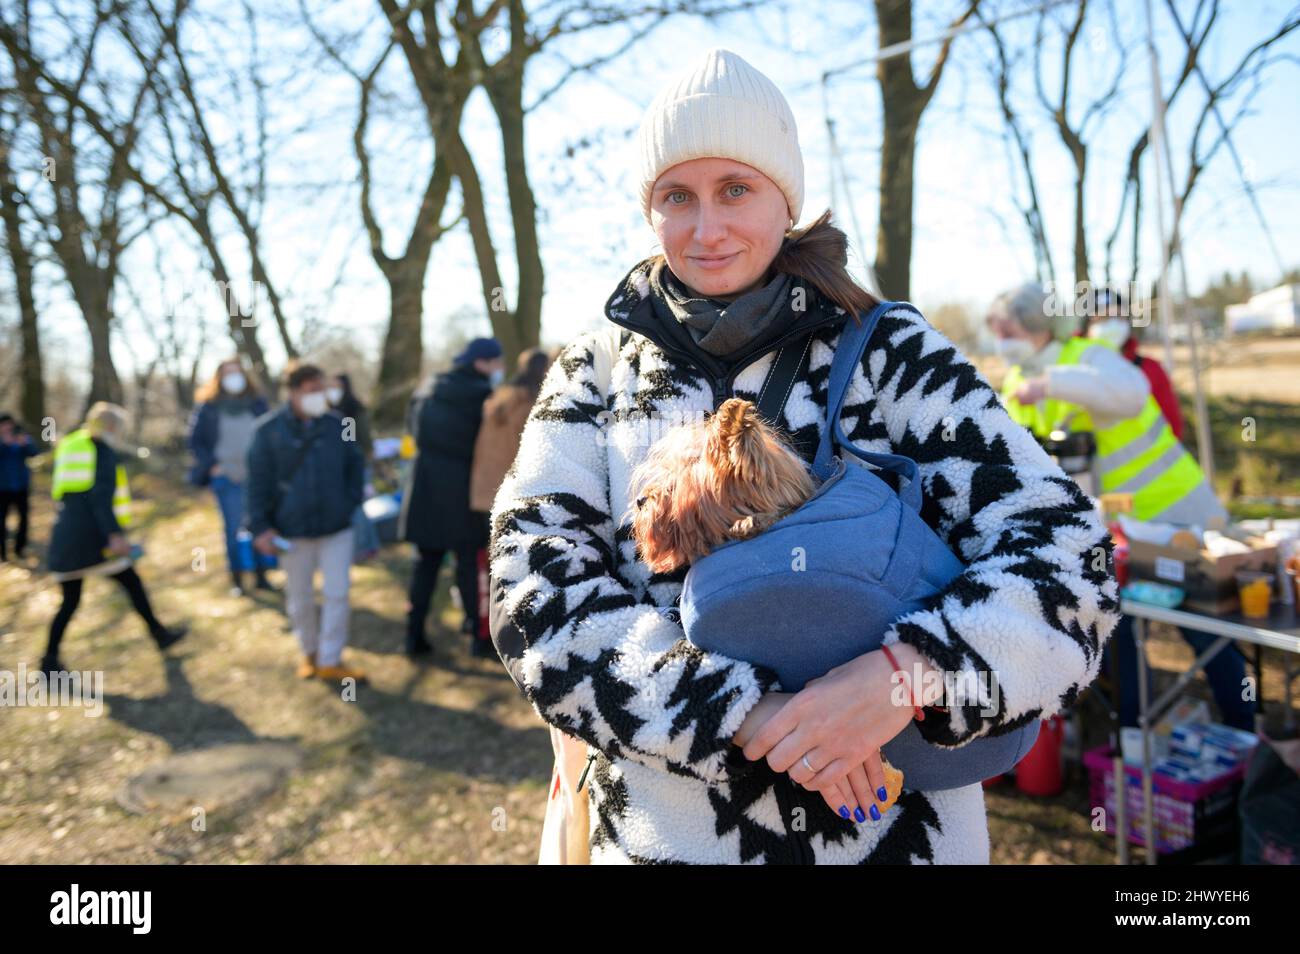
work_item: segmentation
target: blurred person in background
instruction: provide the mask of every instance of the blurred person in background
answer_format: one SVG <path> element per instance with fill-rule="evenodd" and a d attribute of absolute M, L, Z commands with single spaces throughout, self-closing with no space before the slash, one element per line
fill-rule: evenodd
<path fill-rule="evenodd" d="M 443 557 L 450 551 L 455 553 L 457 586 L 465 615 L 461 630 L 471 636 L 471 653 L 484 658 L 498 658 L 479 612 L 479 576 L 488 538 L 487 513 L 470 508 L 471 466 L 485 401 L 504 376 L 503 348 L 495 338 L 475 338 L 454 358 L 451 370 L 437 375 L 413 397 L 408 416 L 408 428 L 415 440 L 417 455 L 403 492 L 398 531 L 399 538 L 413 543 L 420 553 L 410 581 L 406 653 L 414 657 L 428 654 L 432 648 L 425 634 L 425 624 Z"/>
<path fill-rule="evenodd" d="M 41 668 L 48 674 L 65 669 L 58 655 L 65 631 L 80 602 L 84 577 L 95 575 L 107 575 L 123 587 L 161 652 L 184 636 L 188 627 L 166 628 L 155 616 L 143 584 L 132 564 L 136 556 L 124 533 L 131 520 L 131 503 L 126 471 L 118 457 L 129 449 L 125 441 L 127 413 L 123 407 L 99 401 L 90 408 L 81 427 L 63 437 L 54 448 L 51 493 L 58 506 L 47 558 L 52 578 L 61 585 L 62 602 L 52 622 Z"/>
<path fill-rule="evenodd" d="M 520 353 L 516 375 L 490 395 L 483 406 L 482 421 L 473 452 L 470 491 L 470 509 L 490 514 L 495 496 L 517 452 L 522 431 L 551 363 L 548 353 L 540 348 L 532 348 Z"/>
<path fill-rule="evenodd" d="M 999 351 L 1010 366 L 1002 385 L 1002 399 L 1011 417 L 1042 440 L 1058 429 L 1066 431 L 1091 430 L 1096 438 L 1102 493 L 1133 493 L 1135 519 L 1204 528 L 1222 527 L 1229 517 L 1195 460 L 1179 442 L 1155 398 L 1147 374 L 1118 350 L 1120 336 L 1116 321 L 1129 325 L 1131 320 L 1112 315 L 1112 299 L 1101 297 L 1100 308 L 1090 308 L 1089 335 L 1058 340 L 1051 325 L 1055 320 L 1048 291 L 1030 283 L 1008 291 L 996 299 L 988 315 L 988 324 L 999 338 Z M 1235 644 L 1225 647 L 1203 667 L 1224 723 L 1253 732 L 1254 704 L 1243 697 L 1245 658 Z M 1123 615 L 1103 653 L 1108 667 L 1118 653 L 1120 696 L 1118 703 L 1121 726 L 1136 726 L 1139 701 L 1137 651 L 1131 616 Z M 1200 654 L 1216 642 L 1212 635 L 1179 627 L 1182 638 Z"/>
<path fill-rule="evenodd" d="M 349 633 L 350 568 L 353 556 L 352 516 L 362 499 L 365 462 L 356 441 L 347 437 L 341 417 L 329 409 L 324 372 L 312 364 L 296 364 L 287 372 L 288 401 L 259 420 L 248 455 L 247 514 L 256 551 L 268 555 L 281 549 L 280 558 L 286 577 L 286 609 L 302 654 L 297 673 L 300 678 L 319 678 L 331 681 L 366 679 L 363 671 L 341 661 Z M 314 577 L 318 568 L 322 575 L 323 606 L 318 610 L 314 593 Z"/>
<path fill-rule="evenodd" d="M 238 534 L 244 523 L 245 505 L 246 460 L 257 420 L 268 411 L 269 405 L 250 379 L 240 359 L 232 358 L 220 364 L 209 381 L 195 392 L 196 405 L 190 420 L 188 443 L 194 460 L 189 479 L 196 486 L 210 488 L 217 502 L 223 521 L 227 559 L 234 596 L 247 593 L 238 552 Z M 262 560 L 254 558 L 256 588 L 273 592 Z"/>
<path fill-rule="evenodd" d="M 1168 374 L 1159 360 L 1139 353 L 1139 343 L 1131 317 L 1125 317 L 1125 303 L 1119 291 L 1104 286 L 1097 289 L 1094 309 L 1090 310 L 1080 334 L 1107 342 L 1144 373 L 1148 380 L 1151 392 L 1176 438 L 1182 440 L 1184 424 L 1180 405 Z"/>
<path fill-rule="evenodd" d="M 326 389 L 327 398 L 332 408 L 343 420 L 346 434 L 351 434 L 362 454 L 365 464 L 363 483 L 363 501 L 374 495 L 371 466 L 373 455 L 372 432 L 368 407 L 355 395 L 349 375 L 345 373 L 339 373 L 329 380 Z M 378 534 L 370 520 L 366 516 L 363 508 L 359 506 L 353 517 L 354 547 L 357 559 L 367 559 L 377 553 L 380 547 Z"/>
<path fill-rule="evenodd" d="M 1049 293 L 1040 285 L 1026 284 L 1002 294 L 993 303 L 986 320 L 998 339 L 998 350 L 1009 366 L 1001 387 L 1002 400 L 1012 418 L 1043 440 L 1054 431 L 1092 431 L 1097 443 L 1097 465 L 1102 493 L 1133 493 L 1135 518 L 1206 528 L 1226 523 L 1227 515 L 1193 457 L 1179 443 L 1155 399 L 1146 374 L 1119 352 L 1107 337 L 1059 337 L 1052 327 L 1064 320 L 1054 317 Z"/>
<path fill-rule="evenodd" d="M 8 560 L 8 516 L 11 509 L 17 512 L 17 525 L 14 540 L 14 555 L 17 561 L 23 561 L 28 540 L 30 475 L 28 459 L 39 453 L 39 448 L 14 417 L 8 413 L 0 413 L 0 561 Z"/>

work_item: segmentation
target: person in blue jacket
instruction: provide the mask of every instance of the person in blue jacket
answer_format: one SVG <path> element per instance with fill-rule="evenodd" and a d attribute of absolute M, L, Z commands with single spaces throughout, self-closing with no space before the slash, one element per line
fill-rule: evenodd
<path fill-rule="evenodd" d="M 189 477 L 194 486 L 211 488 L 223 518 L 227 559 L 233 583 L 232 592 L 239 596 L 247 593 L 238 553 L 238 534 L 243 523 L 245 504 L 246 461 L 257 419 L 268 411 L 269 406 L 253 384 L 239 359 L 234 357 L 221 363 L 208 383 L 195 393 L 196 407 L 191 417 L 188 441 L 194 460 Z M 258 559 L 254 566 L 257 589 L 275 590 L 266 577 L 265 559 Z"/>
<path fill-rule="evenodd" d="M 28 459 L 39 453 L 39 448 L 11 414 L 0 412 L 0 561 L 8 559 L 8 516 L 11 508 L 17 511 L 18 523 L 14 540 L 14 556 L 22 562 L 28 538 L 30 474 Z"/>
<path fill-rule="evenodd" d="M 291 368 L 287 376 L 289 402 L 260 418 L 248 454 L 247 513 L 256 551 L 268 555 L 281 548 L 281 563 L 286 575 L 286 610 L 303 654 L 297 675 L 335 681 L 366 678 L 360 669 L 342 664 L 342 653 L 348 639 L 350 570 L 353 554 L 352 515 L 363 500 L 364 457 L 340 415 L 330 410 L 324 373 L 315 365 L 301 364 Z M 318 612 L 314 594 L 314 574 L 319 568 L 322 576 L 323 606 Z"/>

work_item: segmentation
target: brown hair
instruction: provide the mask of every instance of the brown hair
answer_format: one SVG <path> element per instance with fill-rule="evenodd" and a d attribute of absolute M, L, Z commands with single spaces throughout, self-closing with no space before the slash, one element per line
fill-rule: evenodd
<path fill-rule="evenodd" d="M 773 269 L 802 279 L 839 307 L 852 315 L 867 311 L 879 304 L 879 299 L 860 285 L 847 271 L 847 236 L 842 230 L 831 224 L 832 211 L 828 208 L 810 225 L 790 231 L 773 263 Z"/>
<path fill-rule="evenodd" d="M 324 372 L 316 365 L 294 360 L 286 367 L 284 376 L 285 386 L 290 390 L 296 390 L 307 382 L 325 377 Z"/>
<path fill-rule="evenodd" d="M 670 573 L 701 558 L 726 541 L 752 538 L 804 503 L 814 492 L 813 480 L 803 462 L 780 433 L 761 418 L 755 405 L 745 399 L 729 398 L 707 419 L 670 429 L 653 447 L 629 480 L 633 499 L 631 532 L 641 558 L 654 573 Z"/>
<path fill-rule="evenodd" d="M 221 376 L 221 370 L 224 366 L 232 364 L 238 365 L 245 378 L 246 385 L 243 397 L 260 397 L 260 392 L 244 364 L 242 358 L 237 355 L 225 359 L 219 362 L 209 380 L 196 389 L 194 397 L 196 403 L 205 403 L 216 399 L 222 395 Z"/>
<path fill-rule="evenodd" d="M 509 383 L 527 390 L 535 400 L 538 395 L 542 384 L 552 362 L 551 357 L 542 348 L 528 348 L 520 354 L 517 364 L 518 370 Z"/>
<path fill-rule="evenodd" d="M 789 231 L 770 267 L 771 271 L 785 273 L 803 280 L 830 301 L 853 316 L 870 310 L 880 301 L 862 286 L 847 271 L 847 235 L 831 223 L 832 211 L 827 209 L 809 225 Z M 666 260 L 661 253 L 651 260 L 655 264 Z"/>

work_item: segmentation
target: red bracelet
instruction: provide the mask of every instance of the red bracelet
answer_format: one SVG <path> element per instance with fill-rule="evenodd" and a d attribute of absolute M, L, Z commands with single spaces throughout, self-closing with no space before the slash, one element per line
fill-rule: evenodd
<path fill-rule="evenodd" d="M 897 662 L 889 647 L 882 645 L 882 649 L 897 673 L 905 674 Z M 925 717 L 922 706 L 918 705 L 914 705 L 914 721 L 923 721 Z M 913 695 L 910 680 L 908 681 L 909 695 Z"/>

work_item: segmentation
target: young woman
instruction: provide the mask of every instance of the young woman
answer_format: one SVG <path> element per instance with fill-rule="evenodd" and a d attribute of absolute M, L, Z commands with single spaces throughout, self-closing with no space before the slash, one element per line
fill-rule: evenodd
<path fill-rule="evenodd" d="M 485 513 L 490 512 L 494 498 L 518 450 L 520 436 L 550 365 L 550 356 L 541 348 L 529 348 L 519 355 L 517 373 L 484 402 L 482 418 L 473 453 L 470 483 L 470 510 Z"/>
<path fill-rule="evenodd" d="M 268 411 L 268 404 L 253 384 L 240 360 L 235 358 L 221 363 L 210 380 L 195 394 L 196 406 L 190 421 L 189 444 L 195 461 L 189 479 L 197 486 L 209 486 L 216 500 L 223 519 L 228 566 L 232 579 L 232 593 L 243 595 L 246 591 L 237 551 L 237 535 L 244 521 L 245 504 L 244 485 L 247 473 L 246 460 L 257 419 Z M 263 560 L 254 558 L 257 589 L 274 590 L 267 578 Z"/>
<path fill-rule="evenodd" d="M 125 470 L 120 464 L 116 448 L 123 446 L 127 416 L 125 408 L 99 401 L 90 408 L 82 427 L 64 436 L 55 446 L 51 493 L 59 505 L 48 553 L 48 562 L 53 580 L 61 586 L 62 602 L 52 622 L 41 668 L 48 674 L 65 669 L 58 653 L 66 630 L 79 604 L 86 576 L 107 575 L 122 586 L 160 651 L 184 637 L 187 627 L 167 628 L 155 617 L 143 583 L 133 566 L 132 548 L 124 533 L 130 522 L 130 496 Z"/>
<path fill-rule="evenodd" d="M 627 478 L 665 424 L 709 413 L 730 395 L 756 400 L 779 347 L 812 336 L 779 422 L 809 457 L 826 422 L 827 370 L 844 323 L 876 302 L 847 275 L 845 237 L 825 216 L 796 229 L 803 205 L 803 167 L 793 115 L 778 88 L 738 56 L 717 49 L 655 97 L 641 126 L 640 205 L 664 252 L 634 266 L 606 303 L 606 318 L 632 333 L 613 361 L 605 391 L 595 360 L 606 333 L 581 334 L 555 361 L 525 428 L 518 455 L 490 514 L 493 641 L 516 682 L 545 721 L 591 745 L 596 757 L 589 774 L 592 862 L 787 863 L 987 863 L 989 840 L 981 785 L 935 792 L 905 790 L 896 804 L 877 820 L 878 750 L 913 720 L 913 708 L 892 701 L 895 667 L 883 651 L 869 652 L 792 694 L 781 693 L 771 670 L 690 646 L 670 613 L 685 573 L 650 576 L 629 537 Z M 848 437 L 865 450 L 907 454 L 921 467 L 925 518 L 968 567 L 931 606 L 897 620 L 884 639 L 909 682 L 917 675 L 975 679 L 979 700 L 936 699 L 917 726 L 931 744 L 950 747 L 1063 710 L 1096 677 L 1103 644 L 1117 621 L 1117 593 L 1107 565 L 1111 541 L 1088 499 L 1001 406 L 989 384 L 952 344 L 910 310 L 885 313 L 851 381 L 842 419 Z M 845 819 L 829 793 L 847 791 L 853 802 Z M 816 638 L 816 614 L 810 610 L 808 638 Z"/>

